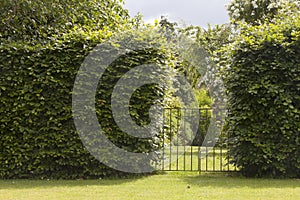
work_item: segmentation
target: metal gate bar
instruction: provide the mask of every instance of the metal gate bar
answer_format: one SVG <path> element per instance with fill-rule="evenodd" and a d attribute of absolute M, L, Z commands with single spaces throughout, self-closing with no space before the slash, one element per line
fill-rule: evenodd
<path fill-rule="evenodd" d="M 228 163 L 229 157 L 227 153 L 227 137 L 222 136 L 214 147 L 202 144 L 206 132 L 211 118 L 212 112 L 211 108 L 190 109 L 184 108 L 165 108 L 163 115 L 164 124 L 163 133 L 163 138 L 162 140 L 164 148 L 162 152 L 162 160 L 160 169 L 163 171 L 192 171 L 215 172 L 226 172 L 237 171 L 236 168 Z M 193 114 L 197 111 L 200 115 L 199 127 L 195 138 L 185 138 L 193 134 L 188 134 L 192 126 L 185 121 L 193 120 Z M 184 141 L 183 145 L 179 145 L 181 141 L 186 139 L 190 139 L 192 141 L 192 145 L 187 145 Z M 185 117 L 188 120 L 180 120 Z"/>

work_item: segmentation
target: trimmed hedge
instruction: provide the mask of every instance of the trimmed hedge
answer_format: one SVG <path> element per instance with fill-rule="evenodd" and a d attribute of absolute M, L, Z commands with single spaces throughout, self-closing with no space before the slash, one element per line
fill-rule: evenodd
<path fill-rule="evenodd" d="M 253 26 L 245 25 L 241 30 L 240 35 L 232 47 L 226 48 L 229 64 L 225 69 L 224 80 L 226 86 L 229 92 L 229 105 L 228 130 L 230 142 L 230 155 L 233 163 L 242 170 L 246 176 L 300 177 L 300 83 L 300 17 L 291 17 L 283 21 L 277 20 L 277 22 L 272 24 L 267 23 L 261 26 Z"/>
<path fill-rule="evenodd" d="M 77 30 L 48 45 L 29 46 L 23 43 L 4 45 L 0 45 L 0 60 L 1 64 L 0 89 L 1 102 L 0 111 L 1 115 L 0 122 L 0 145 L 2 150 L 0 154 L 0 177 L 5 179 L 12 178 L 60 178 L 65 179 L 102 177 L 107 176 L 125 176 L 126 174 L 109 168 L 97 161 L 85 150 L 75 129 L 72 114 L 72 90 L 77 72 L 83 61 L 90 51 L 98 44 L 110 37 L 111 33 L 102 31 L 88 33 L 81 30 Z M 130 56 L 121 57 L 110 66 L 111 75 L 105 76 L 109 79 L 106 85 L 99 85 L 97 96 L 98 102 L 109 100 L 111 87 L 110 83 L 115 83 L 123 73 L 140 64 L 155 63 L 162 65 L 171 60 L 167 52 L 159 47 L 155 50 L 149 49 L 144 51 L 132 52 Z M 124 135 L 112 121 L 112 117 L 107 102 L 104 106 L 100 103 L 96 105 L 99 120 L 112 142 L 119 146 L 134 152 L 148 152 L 159 145 L 154 138 L 142 140 L 134 139 Z M 131 110 L 133 118 L 140 124 L 149 124 L 149 106 L 159 99 L 160 95 L 156 94 L 156 85 L 149 85 L 134 94 L 131 100 L 132 105 Z M 132 37 L 128 36 L 137 43 L 146 37 L 147 31 L 141 32 L 133 30 Z M 151 36 L 148 41 L 152 44 L 156 42 L 161 46 L 161 38 Z"/>
<path fill-rule="evenodd" d="M 71 93 L 76 74 L 83 60 L 91 48 L 98 42 L 96 38 L 92 41 L 88 41 L 82 37 L 76 41 L 67 40 L 60 44 L 55 44 L 51 46 L 36 46 L 34 47 L 22 44 L 0 45 L 1 71 L 0 81 L 1 85 L 0 91 L 1 97 L 1 132 L 0 145 L 2 149 L 0 159 L 1 166 L 0 173 L 0 178 L 27 178 L 31 177 L 46 178 L 74 178 L 85 177 L 95 175 L 104 175 L 101 171 L 104 168 L 85 151 L 75 130 L 72 118 L 71 105 Z M 89 48 L 83 48 L 86 44 Z M 113 173 L 111 170 L 106 173 Z M 76 37 L 80 37 L 79 33 Z"/>

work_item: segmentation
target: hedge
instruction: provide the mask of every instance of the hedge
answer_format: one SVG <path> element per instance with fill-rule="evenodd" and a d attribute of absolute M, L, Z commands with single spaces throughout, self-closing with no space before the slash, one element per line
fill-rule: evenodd
<path fill-rule="evenodd" d="M 84 148 L 75 128 L 72 113 L 72 91 L 76 75 L 85 58 L 94 47 L 112 35 L 109 31 L 86 32 L 81 30 L 76 30 L 49 44 L 32 46 L 22 43 L 13 43 L 0 45 L 1 73 L 0 79 L 1 85 L 0 89 L 1 103 L 0 145 L 2 150 L 0 154 L 0 178 L 60 178 L 64 179 L 87 178 L 92 178 L 108 176 L 127 176 L 127 174 L 107 167 L 91 156 L 88 151 Z M 120 58 L 110 66 L 110 74 L 105 75 L 108 81 L 98 87 L 97 102 L 102 102 L 109 99 L 113 85 L 123 73 L 140 64 L 155 63 L 162 65 L 172 60 L 166 51 L 159 47 L 155 50 L 151 49 L 133 52 Z M 104 104 L 96 103 L 98 119 L 104 129 L 108 130 L 106 133 L 113 143 L 121 147 L 134 152 L 145 152 L 152 151 L 158 141 L 154 139 L 136 139 L 126 136 L 113 122 L 108 103 Z M 161 90 L 154 85 L 149 85 L 134 94 L 131 100 L 132 105 L 131 109 L 133 118 L 137 123 L 144 124 L 149 123 L 149 107 L 155 101 L 159 101 L 160 97 L 156 92 Z M 136 38 L 133 42 L 140 43 L 147 33 L 134 30 L 124 40 L 131 38 Z M 162 44 L 161 39 L 153 36 L 146 42 Z"/>
<path fill-rule="evenodd" d="M 247 176 L 296 177 L 300 177 L 300 81 L 300 17 L 291 17 L 284 20 L 278 20 L 274 23 L 269 23 L 259 26 L 255 26 L 245 25 L 241 28 L 240 35 L 236 40 L 233 45 L 226 49 L 225 59 L 227 60 L 227 65 L 224 70 L 224 82 L 229 94 L 228 107 L 229 108 L 228 127 L 230 150 L 229 152 L 233 163 Z"/>

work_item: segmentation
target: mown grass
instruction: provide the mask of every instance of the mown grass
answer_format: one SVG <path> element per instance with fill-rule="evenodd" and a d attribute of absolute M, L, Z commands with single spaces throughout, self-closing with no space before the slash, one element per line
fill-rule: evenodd
<path fill-rule="evenodd" d="M 213 199 L 232 200 L 237 199 L 274 200 L 289 199 L 293 200 L 300 199 L 300 180 L 252 179 L 247 179 L 236 175 L 232 175 L 224 173 L 215 174 L 211 173 L 199 174 L 195 172 L 168 172 L 168 173 L 149 176 L 141 178 L 123 179 L 111 180 L 113 179 L 103 180 L 77 180 L 73 181 L 63 180 L 0 180 L 0 199 L 11 200 L 15 199 L 20 200 L 26 199 L 31 200 L 50 199 L 65 200 L 74 199 L 79 200 L 84 199 L 107 200 L 146 199 L 153 200 L 160 199 L 180 200 L 185 199 L 202 199 L 209 200 Z"/>
<path fill-rule="evenodd" d="M 169 147 L 165 149 L 164 155 L 165 161 L 160 163 L 160 167 L 156 167 L 161 170 L 180 171 L 237 171 L 238 169 L 234 167 L 234 166 L 230 164 L 228 166 L 227 150 L 223 148 L 214 147 L 214 148 L 199 147 L 185 146 L 187 147 L 179 146 L 172 146 L 171 148 Z"/>

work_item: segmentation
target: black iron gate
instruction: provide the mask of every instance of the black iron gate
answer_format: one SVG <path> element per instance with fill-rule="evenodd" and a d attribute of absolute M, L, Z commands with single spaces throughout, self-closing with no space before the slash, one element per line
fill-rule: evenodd
<path fill-rule="evenodd" d="M 195 171 L 218 172 L 225 172 L 236 171 L 236 168 L 228 163 L 227 144 L 226 135 L 219 135 L 217 141 L 215 142 L 206 139 L 208 130 L 213 113 L 212 109 L 208 108 L 194 109 L 172 108 L 165 108 L 163 119 L 164 123 L 163 134 L 163 142 L 164 148 L 161 156 L 162 158 L 159 167 L 162 171 Z M 193 130 L 197 124 L 196 135 L 191 136 L 190 132 Z M 198 117 L 199 123 L 192 123 L 196 118 L 196 114 Z"/>

